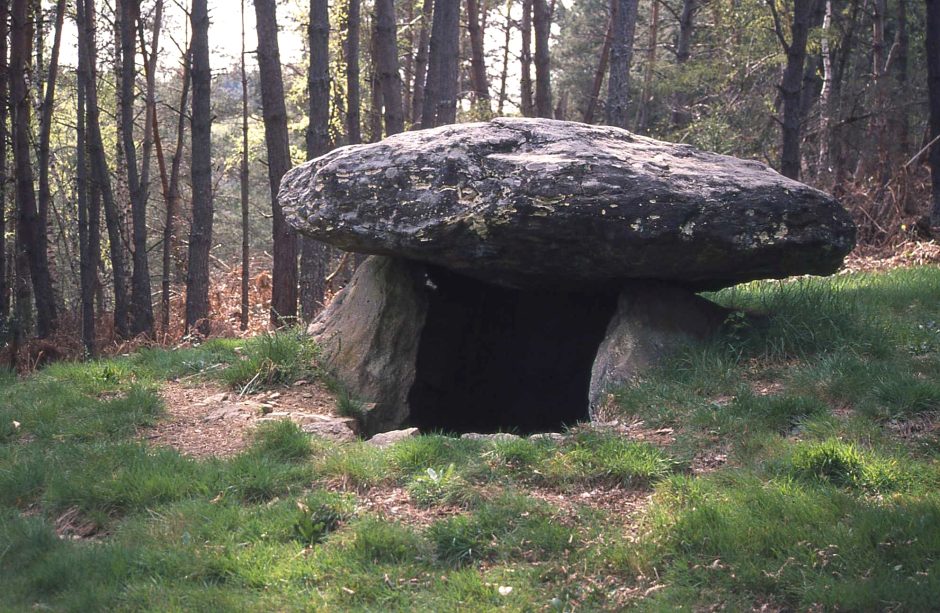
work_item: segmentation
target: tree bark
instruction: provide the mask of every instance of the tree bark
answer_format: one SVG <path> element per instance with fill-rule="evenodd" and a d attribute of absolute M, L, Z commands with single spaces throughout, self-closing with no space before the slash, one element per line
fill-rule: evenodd
<path fill-rule="evenodd" d="M 258 59 L 268 164 L 268 170 L 273 218 L 273 260 L 271 320 L 276 327 L 290 323 L 297 316 L 297 235 L 287 223 L 277 203 L 277 197 L 282 177 L 290 167 L 289 137 L 277 33 L 276 0 L 255 0 L 258 46 Z M 348 58 L 350 68 L 358 62 L 358 22 L 350 14 L 350 42 L 356 40 L 356 59 Z M 354 123 L 358 134 L 358 118 Z M 354 79 L 358 87 L 358 74 Z M 356 36 L 352 37 L 354 24 Z M 358 100 L 355 109 L 358 116 Z M 352 95 L 349 102 L 352 108 Z"/>
<path fill-rule="evenodd" d="M 50 278 L 54 283 L 55 273 L 55 254 L 48 238 L 50 234 L 54 235 L 49 213 L 52 196 L 50 185 L 50 149 L 51 131 L 58 74 L 58 68 L 66 3 L 65 0 L 58 0 L 55 8 L 53 44 L 50 56 L 40 110 L 39 137 L 37 156 L 39 180 L 38 191 L 38 212 L 43 231 L 39 234 L 42 242 L 40 247 L 46 254 L 47 264 L 50 271 Z M 41 15 L 41 5 L 36 9 Z M 41 67 L 37 65 L 37 73 Z"/>
<path fill-rule="evenodd" d="M 249 322 L 249 298 L 250 258 L 249 249 L 250 245 L 249 228 L 249 130 L 248 81 L 245 57 L 246 53 L 245 6 L 245 0 L 241 0 L 240 5 L 241 44 L 240 67 L 242 94 L 242 147 L 239 177 L 240 186 L 241 238 L 241 271 L 240 330 L 247 331 Z"/>
<path fill-rule="evenodd" d="M 610 55 L 610 72 L 608 80 L 608 96 L 606 113 L 607 124 L 627 129 L 628 124 L 627 109 L 629 97 L 630 67 L 632 58 L 638 7 L 638 0 L 613 0 L 612 21 L 612 37 Z"/>
<path fill-rule="evenodd" d="M 694 29 L 695 16 L 700 6 L 700 0 L 683 0 L 682 10 L 679 16 L 678 23 L 679 27 L 678 31 L 676 49 L 676 65 L 681 66 L 688 62 L 691 56 L 691 45 Z M 691 115 L 688 108 L 688 94 L 684 91 L 677 91 L 674 97 L 672 120 L 674 127 L 683 127 L 691 121 Z"/>
<path fill-rule="evenodd" d="M 794 0 L 791 27 L 791 40 L 786 42 L 774 0 L 767 0 L 772 12 L 779 40 L 787 56 L 787 61 L 779 88 L 781 95 L 783 110 L 783 118 L 781 123 L 782 141 L 780 172 L 785 176 L 795 179 L 799 179 L 801 163 L 801 131 L 802 125 L 801 100 L 808 35 L 812 26 L 812 20 L 816 5 L 816 0 Z"/>
<path fill-rule="evenodd" d="M 535 64 L 536 80 L 535 103 L 537 115 L 544 118 L 552 118 L 553 114 L 550 69 L 549 45 L 551 22 L 551 14 L 547 0 L 533 0 L 535 47 Z"/>
<path fill-rule="evenodd" d="M 176 242 L 175 225 L 180 197 L 179 186 L 187 116 L 185 110 L 187 106 L 191 81 L 191 42 L 183 57 L 180 100 L 178 110 L 175 148 L 165 195 L 165 204 L 166 208 L 163 232 L 161 283 L 161 315 L 163 332 L 168 334 L 170 313 L 171 262 L 173 248 Z"/>
<path fill-rule="evenodd" d="M 932 205 L 930 211 L 930 220 L 931 232 L 935 237 L 940 236 L 940 145 L 936 141 L 940 135 L 940 0 L 926 0 L 926 33 L 925 40 L 926 60 L 928 72 L 927 79 L 928 83 L 930 142 L 935 142 L 928 152 L 928 162 L 931 170 L 932 186 Z"/>
<path fill-rule="evenodd" d="M 649 47 L 647 51 L 646 63 L 642 90 L 638 106 L 636 125 L 636 131 L 645 131 L 647 126 L 653 74 L 655 69 L 657 54 L 659 18 L 659 0 L 651 0 L 649 31 Z"/>
<path fill-rule="evenodd" d="M 308 109 L 309 123 L 306 134 L 307 159 L 313 159 L 329 151 L 331 147 L 329 132 L 329 91 L 330 85 L 329 62 L 329 8 L 327 0 L 311 0 L 308 35 L 309 63 L 307 79 L 309 104 Z M 300 295 L 301 317 L 308 322 L 323 308 L 326 287 L 326 276 L 330 250 L 326 244 L 308 237 L 303 237 L 301 246 Z"/>
<path fill-rule="evenodd" d="M 591 93 L 588 103 L 583 115 L 583 123 L 593 123 L 597 105 L 599 100 L 604 77 L 607 71 L 612 38 L 613 18 L 613 13 L 609 18 L 604 41 L 597 67 L 594 76 Z"/>
<path fill-rule="evenodd" d="M 10 278 L 8 274 L 7 247 L 6 237 L 7 225 L 6 209 L 7 205 L 8 159 L 7 155 L 8 137 L 8 78 L 9 74 L 7 62 L 10 6 L 10 0 L 0 0 L 0 320 L 4 320 L 10 315 Z"/>
<path fill-rule="evenodd" d="M 415 62 L 414 87 L 412 101 L 412 114 L 411 119 L 413 127 L 420 128 L 425 94 L 425 81 L 427 77 L 429 48 L 433 0 L 424 0 L 422 6 L 421 25 Z"/>
<path fill-rule="evenodd" d="M 510 48 L 513 21 L 511 14 L 513 0 L 506 0 L 505 9 L 504 44 L 503 48 L 502 67 L 500 81 L 500 86 L 497 110 L 497 116 L 503 116 L 504 112 L 504 107 L 507 100 L 507 89 Z"/>
<path fill-rule="evenodd" d="M 115 201 L 101 133 L 96 74 L 97 56 L 95 38 L 96 25 L 95 12 L 95 0 L 82 0 L 85 4 L 85 27 L 79 30 L 79 53 L 87 54 L 85 64 L 88 68 L 88 78 L 86 87 L 87 143 L 93 190 L 99 192 L 104 208 L 108 235 L 114 294 L 114 306 L 113 317 L 115 333 L 120 338 L 126 338 L 128 334 L 129 295 L 127 290 L 125 254 L 121 228 L 121 214 Z"/>
<path fill-rule="evenodd" d="M 522 14 L 520 26 L 521 32 L 521 48 L 520 61 L 521 65 L 520 86 L 520 102 L 522 115 L 526 117 L 535 116 L 535 109 L 532 94 L 532 79 L 531 75 L 532 53 L 532 4 L 533 0 L 522 0 Z"/>
<path fill-rule="evenodd" d="M 81 334 L 85 355 L 90 357 L 95 355 L 95 310 L 94 306 L 95 274 L 95 259 L 90 248 L 89 199 L 88 169 L 87 165 L 85 92 L 87 87 L 88 77 L 87 56 L 83 53 L 79 53 L 77 72 L 76 143 L 77 152 L 76 187 L 77 192 L 80 274 Z M 76 8 L 76 25 L 79 30 L 85 27 L 85 21 L 83 1 L 78 1 Z"/>
<path fill-rule="evenodd" d="M 470 41 L 471 55 L 471 74 L 474 93 L 474 102 L 490 112 L 488 107 L 490 98 L 488 79 L 486 68 L 484 39 L 485 33 L 480 20 L 480 0 L 466 0 L 468 29 Z"/>
<path fill-rule="evenodd" d="M 210 95 L 211 77 L 208 39 L 209 21 L 207 0 L 193 0 L 191 16 L 192 30 L 192 119 L 191 138 L 192 222 L 190 235 L 186 290 L 186 305 L 185 326 L 187 330 L 194 330 L 204 335 L 209 333 L 209 305 L 208 301 L 209 283 L 209 257 L 211 248 L 213 215 L 211 163 L 211 118 Z M 259 33 L 259 49 L 263 39 Z"/>
<path fill-rule="evenodd" d="M 385 130 L 386 136 L 404 131 L 404 120 L 402 96 L 402 85 L 399 70 L 396 17 L 394 0 L 375 0 L 374 48 L 376 55 L 373 60 L 384 109 Z"/>
<path fill-rule="evenodd" d="M 908 18 L 907 11 L 907 0 L 897 0 L 897 11 L 896 34 L 894 44 L 895 48 L 893 64 L 894 74 L 897 83 L 898 91 L 901 100 L 908 100 L 909 44 Z M 897 135 L 897 149 L 903 158 L 910 152 L 910 113 L 908 105 L 901 103 L 895 111 L 889 114 L 890 133 Z"/>
<path fill-rule="evenodd" d="M 10 66 L 13 137 L 13 147 L 16 182 L 18 248 L 28 261 L 37 317 L 37 335 L 44 338 L 53 332 L 56 322 L 56 307 L 54 293 L 45 250 L 44 229 L 37 209 L 30 146 L 30 97 L 27 84 L 28 61 L 33 35 L 27 0 L 13 0 L 11 20 Z"/>
<path fill-rule="evenodd" d="M 360 43 L 359 39 L 360 25 L 360 0 L 349 0 L 347 14 L 347 35 L 345 43 L 345 48 L 347 67 L 346 77 L 347 87 L 347 107 L 346 124 L 347 140 L 348 144 L 356 144 L 361 142 L 361 128 L 360 107 L 361 103 L 360 84 Z"/>
<path fill-rule="evenodd" d="M 132 335 L 144 334 L 152 337 L 153 321 L 146 242 L 147 235 L 146 224 L 146 188 L 142 183 L 138 168 L 136 146 L 134 135 L 137 37 L 136 31 L 140 8 L 140 0 L 121 0 L 120 40 L 121 44 L 120 130 L 130 198 L 132 225 L 132 249 L 133 267 L 131 285 L 131 305 L 130 330 Z"/>
<path fill-rule="evenodd" d="M 436 0 L 435 4 L 429 50 L 429 65 L 425 88 L 422 116 L 422 129 L 454 123 L 456 119 L 456 113 L 459 49 L 459 2 L 455 0 Z"/>

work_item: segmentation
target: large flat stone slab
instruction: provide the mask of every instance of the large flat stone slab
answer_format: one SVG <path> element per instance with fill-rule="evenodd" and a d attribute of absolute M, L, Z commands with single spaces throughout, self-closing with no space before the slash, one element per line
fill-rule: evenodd
<path fill-rule="evenodd" d="M 847 212 L 829 195 L 781 176 L 763 164 L 700 151 L 690 147 L 637 136 L 621 129 L 542 119 L 499 118 L 488 122 L 455 125 L 395 135 L 375 144 L 343 147 L 290 171 L 283 180 L 279 199 L 290 223 L 304 233 L 347 250 L 393 256 L 434 264 L 490 282 L 516 288 L 617 289 L 627 279 L 660 279 L 695 289 L 715 289 L 754 279 L 833 273 L 854 245 L 855 228 Z"/>

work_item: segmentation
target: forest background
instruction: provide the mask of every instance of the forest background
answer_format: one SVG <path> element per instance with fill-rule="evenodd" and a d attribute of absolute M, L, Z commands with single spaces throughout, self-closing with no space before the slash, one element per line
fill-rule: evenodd
<path fill-rule="evenodd" d="M 860 253 L 890 254 L 930 235 L 938 220 L 940 190 L 931 188 L 929 166 L 940 167 L 940 8 L 935 0 L 338 0 L 240 2 L 232 0 L 2 0 L 0 12 L 0 344 L 11 367 L 27 368 L 47 359 L 122 350 L 130 343 L 175 343 L 191 335 L 245 334 L 311 317 L 349 277 L 358 260 L 292 233 L 273 204 L 280 177 L 289 167 L 341 145 L 376 141 L 395 132 L 506 115 L 536 116 L 620 126 L 645 135 L 768 163 L 784 174 L 836 194 L 859 222 Z"/>

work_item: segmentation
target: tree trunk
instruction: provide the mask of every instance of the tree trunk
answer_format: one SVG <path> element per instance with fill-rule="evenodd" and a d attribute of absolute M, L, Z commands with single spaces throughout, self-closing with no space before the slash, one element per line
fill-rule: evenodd
<path fill-rule="evenodd" d="M 87 54 L 79 53 L 77 73 L 76 144 L 77 154 L 76 185 L 77 195 L 80 274 L 81 334 L 85 356 L 95 356 L 95 318 L 94 299 L 95 259 L 90 249 L 89 194 L 86 140 L 86 129 L 85 92 L 88 80 Z M 84 6 L 80 0 L 76 7 L 76 25 L 79 30 L 85 27 Z"/>
<path fill-rule="evenodd" d="M 820 92 L 819 152 L 817 167 L 817 178 L 828 177 L 830 170 L 830 156 L 831 127 L 834 112 L 832 91 L 833 85 L 833 72 L 831 42 L 831 35 L 833 11 L 833 0 L 823 0 L 825 4 L 825 10 L 820 39 L 820 50 L 822 62 L 822 88 Z"/>
<path fill-rule="evenodd" d="M 907 7 L 907 0 L 897 0 L 897 19 L 893 65 L 900 100 L 904 101 L 908 100 L 909 42 Z M 902 160 L 908 155 L 910 150 L 910 112 L 907 104 L 900 104 L 889 116 L 890 125 L 889 133 L 896 135 L 896 144 Z"/>
<path fill-rule="evenodd" d="M 466 0 L 468 29 L 471 49 L 471 72 L 474 95 L 474 102 L 484 108 L 487 113 L 492 112 L 488 109 L 490 96 L 485 57 L 485 33 L 480 20 L 480 0 Z"/>
<path fill-rule="evenodd" d="M 613 0 L 612 21 L 612 37 L 610 55 L 610 72 L 608 80 L 607 121 L 609 125 L 626 128 L 628 124 L 627 109 L 629 97 L 629 74 L 632 57 L 638 8 L 638 0 Z"/>
<path fill-rule="evenodd" d="M 6 208 L 7 204 L 8 160 L 7 154 L 8 136 L 8 86 L 7 45 L 9 25 L 9 0 L 0 0 L 0 320 L 6 320 L 10 313 L 10 278 L 8 274 L 7 245 L 6 239 L 7 223 Z"/>
<path fill-rule="evenodd" d="M 780 171 L 784 176 L 794 179 L 799 179 L 801 163 L 801 131 L 802 125 L 801 100 L 807 42 L 815 9 L 816 0 L 794 0 L 790 43 L 785 42 L 774 3 L 776 0 L 767 0 L 772 9 L 780 40 L 787 57 L 787 62 L 779 88 L 783 105 L 782 140 Z"/>
<path fill-rule="evenodd" d="M 676 64 L 681 66 L 688 62 L 691 56 L 691 45 L 694 28 L 694 20 L 699 7 L 700 0 L 683 0 L 683 5 L 678 21 L 679 28 L 677 37 L 676 52 Z M 674 97 L 672 120 L 674 127 L 683 127 L 691 121 L 691 114 L 688 108 L 688 96 L 686 91 L 677 91 Z"/>
<path fill-rule="evenodd" d="M 311 0 L 308 36 L 309 60 L 308 79 L 309 123 L 306 134 L 307 159 L 313 159 L 328 152 L 331 147 L 329 132 L 329 91 L 330 85 L 329 62 L 329 8 L 327 0 Z M 310 321 L 323 306 L 326 287 L 327 268 L 330 250 L 326 244 L 303 236 L 301 250 L 300 287 L 301 315 L 305 321 Z"/>
<path fill-rule="evenodd" d="M 146 241 L 146 195 L 138 172 L 136 146 L 134 134 L 136 75 L 136 25 L 139 18 L 140 0 L 121 0 L 120 38 L 121 48 L 120 117 L 120 131 L 130 198 L 132 225 L 132 249 L 133 267 L 131 283 L 131 299 L 130 330 L 132 335 L 143 334 L 152 335 L 153 316 L 150 304 L 150 291 Z"/>
<path fill-rule="evenodd" d="M 535 110 L 532 95 L 532 79 L 531 75 L 532 53 L 532 0 L 522 0 L 522 14 L 520 27 L 521 31 L 521 48 L 520 61 L 521 65 L 520 88 L 520 102 L 522 115 L 526 117 L 535 116 Z"/>
<path fill-rule="evenodd" d="M 412 114 L 411 119 L 413 127 L 421 128 L 421 123 L 425 92 L 425 81 L 427 77 L 429 48 L 433 0 L 424 0 L 422 6 L 421 25 L 415 62 L 414 87 L 412 101 Z"/>
<path fill-rule="evenodd" d="M 404 131 L 404 120 L 402 96 L 402 85 L 399 70 L 396 16 L 394 0 L 375 0 L 374 48 L 376 55 L 373 60 L 384 108 L 385 134 L 390 135 Z"/>
<path fill-rule="evenodd" d="M 645 131 L 648 123 L 648 110 L 651 96 L 652 80 L 655 68 L 657 55 L 659 17 L 659 0 L 651 0 L 651 5 L 649 31 L 649 46 L 647 53 L 643 85 L 637 112 L 636 131 Z"/>
<path fill-rule="evenodd" d="M 273 261 L 271 319 L 275 327 L 290 323 L 297 315 L 297 236 L 287 223 L 276 201 L 282 177 L 290 167 L 289 139 L 277 31 L 276 0 L 255 0 L 258 46 L 258 59 L 268 164 L 268 170 L 273 218 Z M 357 40 L 355 59 L 348 57 L 350 67 L 358 63 L 358 14 L 356 21 L 350 13 L 349 42 Z M 354 123 L 358 137 L 358 117 Z M 358 87 L 358 73 L 354 79 Z M 355 106 L 358 116 L 358 99 Z M 352 95 L 349 102 L 352 109 Z"/>
<path fill-rule="evenodd" d="M 209 20 L 206 0 L 193 0 L 191 16 L 192 30 L 192 118 L 191 139 L 192 222 L 189 245 L 189 256 L 187 272 L 185 328 L 206 335 L 209 331 L 209 306 L 208 302 L 209 282 L 209 259 L 211 246 L 213 214 L 211 163 L 211 117 L 210 96 L 211 77 L 208 40 Z M 259 43 L 263 40 L 259 31 Z"/>
<path fill-rule="evenodd" d="M 588 103 L 583 115 L 583 123 L 593 123 L 597 105 L 599 99 L 604 77 L 606 73 L 609 59 L 612 38 L 613 18 L 612 13 L 609 18 L 604 41 L 597 67 L 594 76 L 591 93 Z"/>
<path fill-rule="evenodd" d="M 553 114 L 551 87 L 549 45 L 551 22 L 551 13 L 546 0 L 533 0 L 535 47 L 535 64 L 536 80 L 535 103 L 537 115 L 544 118 L 552 118 Z"/>
<path fill-rule="evenodd" d="M 47 236 L 54 235 L 49 214 L 52 196 L 50 185 L 50 146 L 52 122 L 54 111 L 55 97 L 58 74 L 58 63 L 60 54 L 62 34 L 66 4 L 65 0 L 58 0 L 55 9 L 53 44 L 50 57 L 40 111 L 39 139 L 37 151 L 39 177 L 38 202 L 38 212 L 43 231 L 39 234 L 42 242 L 40 248 L 45 252 L 51 280 L 55 279 L 55 253 Z M 37 13 L 42 7 L 37 7 Z"/>
<path fill-rule="evenodd" d="M 508 77 L 510 48 L 512 29 L 512 18 L 511 13 L 513 0 L 506 0 L 505 8 L 506 14 L 504 34 L 505 38 L 504 40 L 502 64 L 497 112 L 498 116 L 504 116 L 504 107 L 507 100 L 507 87 Z"/>
<path fill-rule="evenodd" d="M 459 49 L 459 2 L 455 0 L 436 0 L 435 4 L 429 50 L 429 67 L 426 81 L 422 117 L 422 127 L 426 128 L 455 123 L 456 113 Z"/>
<path fill-rule="evenodd" d="M 120 338 L 127 338 L 129 331 L 128 326 L 129 298 L 126 281 L 126 270 L 124 246 L 122 239 L 120 211 L 115 201 L 101 133 L 96 74 L 97 56 L 95 38 L 95 0 L 82 0 L 85 4 L 85 27 L 79 30 L 79 53 L 85 53 L 88 78 L 86 86 L 87 144 L 93 184 L 92 189 L 99 193 L 104 207 L 108 235 L 114 293 L 114 309 L 113 316 L 115 333 Z"/>
<path fill-rule="evenodd" d="M 28 0 L 13 0 L 11 22 L 10 69 L 12 107 L 13 147 L 16 181 L 18 246 L 28 262 L 37 316 L 37 335 L 45 338 L 56 328 L 56 304 L 45 250 L 44 229 L 38 214 L 34 189 L 30 142 L 30 97 L 27 85 L 28 60 L 32 41 L 32 21 L 28 18 Z"/>
<path fill-rule="evenodd" d="M 250 261 L 249 248 L 250 244 L 249 229 L 249 128 L 248 81 L 245 58 L 246 53 L 245 8 L 245 0 L 241 0 L 240 5 L 241 44 L 240 65 L 240 70 L 242 93 L 242 152 L 239 175 L 240 183 L 240 199 L 242 240 L 241 245 L 241 273 L 240 330 L 247 331 L 249 322 L 249 297 Z"/>
<path fill-rule="evenodd" d="M 138 323 L 136 333 L 144 333 L 149 337 L 154 337 L 154 317 L 147 245 L 147 217 L 146 212 L 150 190 L 151 166 L 154 146 L 157 136 L 156 91 L 156 72 L 164 4 L 163 0 L 156 0 L 154 9 L 150 49 L 148 54 L 143 25 L 138 16 L 140 46 L 143 57 L 146 82 L 145 101 L 145 128 L 143 144 L 137 204 L 133 209 L 135 213 L 134 229 L 136 262 L 134 270 L 135 284 L 138 288 L 135 292 L 135 298 Z M 136 256 L 138 249 L 143 251 L 143 257 Z M 138 266 L 143 266 L 143 271 L 138 273 Z"/>
<path fill-rule="evenodd" d="M 347 37 L 345 43 L 345 47 L 347 67 L 346 79 L 347 83 L 347 105 L 346 128 L 348 144 L 356 144 L 362 142 L 361 129 L 360 106 L 361 102 L 360 85 L 360 44 L 359 40 L 360 24 L 360 0 L 349 0 L 347 15 Z"/>
<path fill-rule="evenodd" d="M 940 136 L 940 0 L 926 0 L 926 34 L 925 38 L 926 58 L 928 73 L 928 82 L 930 141 L 934 143 L 928 154 L 928 160 L 931 172 L 932 184 L 932 203 L 930 215 L 931 232 L 935 237 L 940 236 L 940 145 L 937 141 Z"/>
<path fill-rule="evenodd" d="M 162 325 L 164 334 L 168 334 L 170 313 L 171 259 L 174 244 L 176 243 L 175 226 L 180 197 L 179 186 L 184 145 L 185 129 L 187 115 L 185 111 L 187 107 L 191 82 L 191 42 L 184 54 L 181 84 L 181 90 L 177 124 L 175 149 L 171 164 L 170 174 L 165 195 L 165 204 L 166 208 L 163 233 L 161 283 L 161 297 Z"/>

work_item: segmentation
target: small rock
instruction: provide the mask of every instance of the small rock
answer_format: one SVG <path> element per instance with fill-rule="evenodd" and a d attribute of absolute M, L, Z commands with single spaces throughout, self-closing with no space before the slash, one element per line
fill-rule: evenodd
<path fill-rule="evenodd" d="M 547 432 L 543 433 L 538 433 L 530 435 L 528 438 L 531 441 L 542 441 L 561 442 L 566 438 L 564 434 L 556 432 Z"/>
<path fill-rule="evenodd" d="M 399 430 L 395 430 L 379 433 L 370 438 L 368 442 L 374 445 L 382 447 L 388 446 L 402 440 L 417 436 L 419 432 L 418 428 L 413 427 Z"/>
<path fill-rule="evenodd" d="M 491 433 L 487 434 L 479 433 L 465 433 L 460 436 L 461 439 L 472 440 L 495 441 L 507 441 L 521 439 L 518 435 L 502 432 L 500 433 Z"/>

